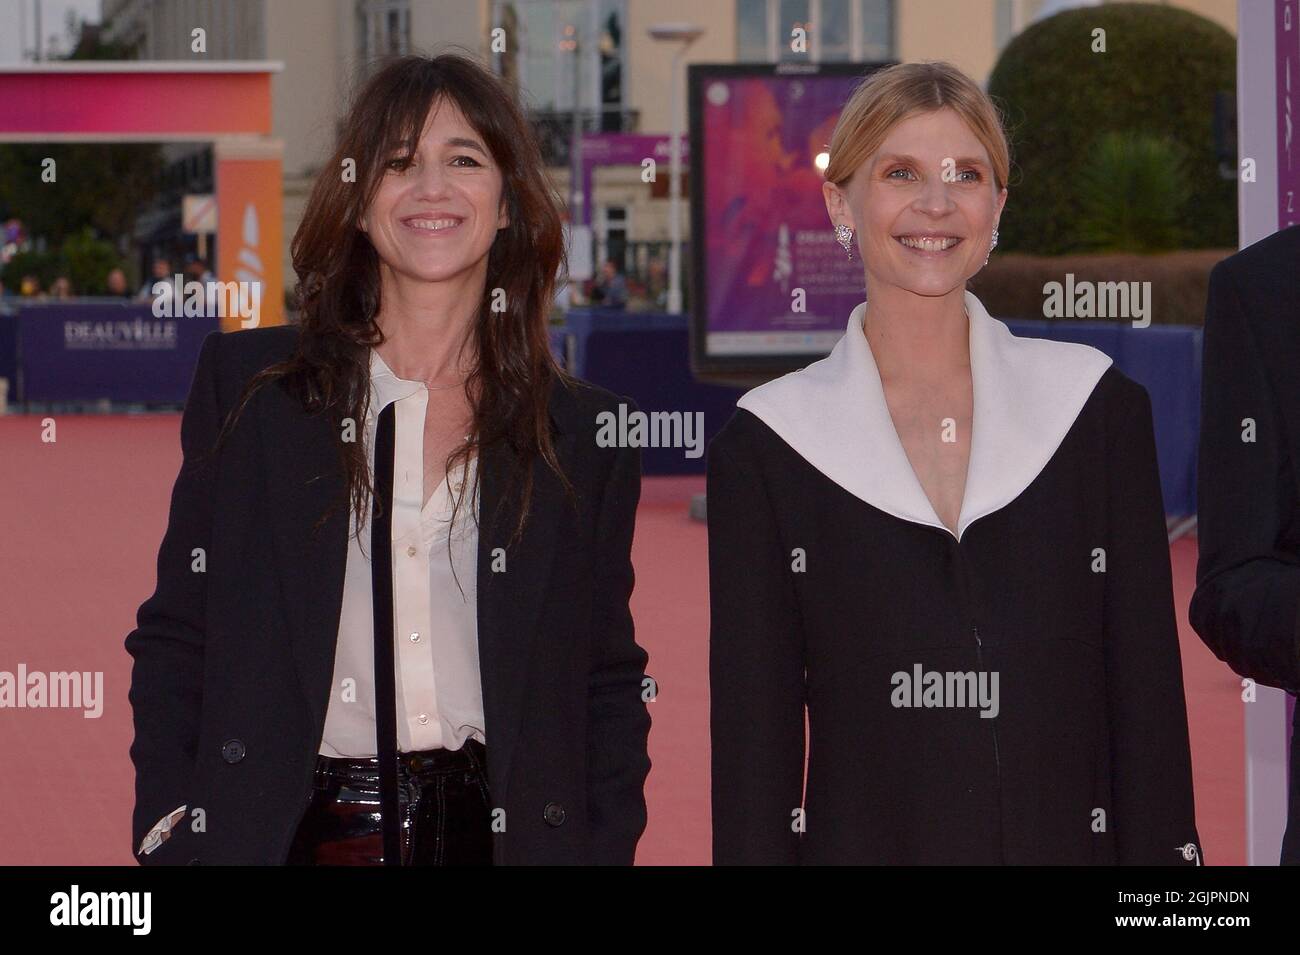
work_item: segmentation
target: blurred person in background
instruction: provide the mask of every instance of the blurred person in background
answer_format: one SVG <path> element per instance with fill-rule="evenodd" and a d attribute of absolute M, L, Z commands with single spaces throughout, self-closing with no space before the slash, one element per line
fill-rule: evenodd
<path fill-rule="evenodd" d="M 201 257 L 193 257 L 186 265 L 184 271 L 186 281 L 194 281 L 202 283 L 212 281 L 214 277 L 209 268 L 207 260 Z"/>
<path fill-rule="evenodd" d="M 656 311 L 667 311 L 668 280 L 667 265 L 663 258 L 658 256 L 652 256 L 649 261 L 647 267 L 647 282 L 646 293 L 652 309 Z"/>
<path fill-rule="evenodd" d="M 122 268 L 114 268 L 107 275 L 105 281 L 108 296 L 116 298 L 130 298 L 126 276 Z"/>
<path fill-rule="evenodd" d="M 194 257 L 187 262 L 183 270 L 185 283 L 194 282 L 204 286 L 205 315 L 209 317 L 218 317 L 220 308 L 219 291 L 213 284 L 213 274 L 208 269 L 206 260 L 200 257 Z"/>
<path fill-rule="evenodd" d="M 169 299 L 173 293 L 173 277 L 170 260 L 165 257 L 159 257 L 152 262 L 152 277 L 145 282 L 137 294 L 136 299 L 143 302 L 152 302 L 155 298 L 154 286 L 158 283 L 165 283 L 159 295 Z"/>
<path fill-rule="evenodd" d="M 602 266 L 600 277 L 596 287 L 599 305 L 606 308 L 621 309 L 626 307 L 628 299 L 628 292 L 626 279 L 615 261 L 607 259 Z"/>

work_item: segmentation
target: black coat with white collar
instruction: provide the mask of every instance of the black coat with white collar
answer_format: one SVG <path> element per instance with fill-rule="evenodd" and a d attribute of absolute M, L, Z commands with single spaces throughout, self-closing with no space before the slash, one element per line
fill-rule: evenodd
<path fill-rule="evenodd" d="M 253 397 L 214 466 L 195 467 L 194 457 L 212 446 L 220 422 L 254 372 L 290 355 L 298 333 L 294 325 L 210 335 L 204 343 L 180 429 L 186 461 L 176 482 L 159 558 L 157 590 L 141 607 L 125 646 L 134 658 L 131 692 L 136 735 L 130 752 L 137 771 L 132 852 L 156 820 L 183 803 L 191 813 L 145 864 L 282 864 L 308 800 L 330 692 L 347 553 L 347 513 L 344 507 L 313 536 L 312 525 L 343 487 L 335 432 L 324 416 L 311 416 L 276 383 L 263 387 Z M 630 550 L 640 486 L 639 450 L 596 446 L 597 414 L 630 400 L 584 384 L 572 392 L 557 384 L 550 398 L 556 454 L 578 497 L 576 511 L 548 466 L 536 463 L 533 504 L 521 542 L 506 547 L 514 520 L 489 521 L 502 501 L 512 453 L 504 447 L 486 447 L 481 456 L 478 617 L 489 783 L 494 807 L 504 809 L 505 830 L 494 837 L 496 863 L 630 863 L 645 824 L 648 712 L 642 697 L 647 656 L 635 642 L 629 604 L 633 581 Z M 505 573 L 493 572 L 493 550 L 506 548 Z M 206 553 L 206 573 L 192 572 L 196 547 Z M 205 811 L 203 832 L 191 822 L 196 807 Z"/>
<path fill-rule="evenodd" d="M 830 357 L 752 391 L 708 449 L 714 858 L 717 863 L 1036 864 L 1194 864 L 1199 857 L 1182 675 L 1149 398 L 1100 353 L 1083 346 L 1016 338 L 967 292 L 974 405 L 969 475 L 957 536 L 937 519 L 894 431 L 858 309 Z M 917 675 L 955 689 L 983 675 L 996 707 L 938 693 L 929 697 L 900 690 Z M 805 793 L 805 708 L 810 732 Z"/>

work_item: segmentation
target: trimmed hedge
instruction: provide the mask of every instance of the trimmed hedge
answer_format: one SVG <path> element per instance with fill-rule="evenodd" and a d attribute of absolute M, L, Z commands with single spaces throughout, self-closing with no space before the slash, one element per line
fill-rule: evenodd
<path fill-rule="evenodd" d="M 1151 282 L 1152 324 L 1203 325 L 1210 269 L 1219 261 L 1236 252 L 1235 247 L 1210 250 L 1183 251 L 1153 255 L 1111 254 L 1082 254 L 1063 256 L 1042 256 L 995 253 L 988 264 L 970 280 L 969 287 L 993 317 L 1044 320 L 1044 285 L 1049 282 L 1066 283 L 1067 273 L 1074 276 L 1073 282 Z"/>
<path fill-rule="evenodd" d="M 1143 3 L 1125 3 L 1066 10 L 1029 27 L 1008 44 L 989 78 L 988 91 L 1005 115 L 1014 161 L 1007 206 L 1000 224 L 1001 249 L 1048 254 L 1076 251 L 1083 247 L 1077 231 L 1086 207 L 1081 184 L 1097 143 L 1108 133 L 1133 133 L 1174 142 L 1184 155 L 1187 199 L 1177 221 L 1186 248 L 1236 248 L 1236 179 L 1220 179 L 1212 126 L 1216 92 L 1235 93 L 1236 43 L 1232 35 L 1214 22 L 1182 9 Z M 1107 53 L 1093 53 L 1093 29 L 1105 29 Z"/>

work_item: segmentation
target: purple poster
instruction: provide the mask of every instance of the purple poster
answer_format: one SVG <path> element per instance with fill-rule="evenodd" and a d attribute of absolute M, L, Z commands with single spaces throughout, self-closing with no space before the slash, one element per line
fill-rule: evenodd
<path fill-rule="evenodd" d="M 834 238 L 821 191 L 827 149 L 840 110 L 868 68 L 854 74 L 754 75 L 732 72 L 702 77 L 694 126 L 699 134 L 703 228 L 702 232 L 705 350 L 711 357 L 827 353 L 844 331 L 849 313 L 864 298 L 862 266 L 856 258 L 851 262 Z"/>
<path fill-rule="evenodd" d="M 1283 229 L 1300 222 L 1300 131 L 1296 127 L 1300 119 L 1300 14 L 1300 0 L 1276 0 L 1276 20 L 1275 29 L 1276 57 L 1278 184 L 1278 229 Z"/>

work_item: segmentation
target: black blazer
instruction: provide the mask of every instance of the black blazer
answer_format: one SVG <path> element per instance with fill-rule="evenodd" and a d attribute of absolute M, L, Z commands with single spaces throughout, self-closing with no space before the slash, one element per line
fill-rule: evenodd
<path fill-rule="evenodd" d="M 137 774 L 131 852 L 161 816 L 186 803 L 189 815 L 144 864 L 282 864 L 307 803 L 330 694 L 347 550 L 347 507 L 340 507 L 314 537 L 310 529 L 343 485 L 334 430 L 324 415 L 310 416 L 277 382 L 258 389 L 213 466 L 196 465 L 197 455 L 211 448 L 221 421 L 253 373 L 292 353 L 297 326 L 279 326 L 206 337 L 180 427 L 185 460 L 172 495 L 168 525 L 159 553 L 157 589 L 141 607 L 125 646 L 134 659 L 130 690 L 136 734 L 130 752 Z M 586 384 L 572 392 L 557 384 L 549 400 L 557 456 L 578 497 L 575 510 L 548 466 L 537 462 L 531 515 L 520 543 L 506 549 L 506 572 L 492 573 L 492 551 L 507 544 L 519 503 L 502 497 L 512 451 L 500 445 L 483 449 L 481 459 L 478 621 L 490 791 L 494 807 L 505 809 L 505 831 L 495 836 L 495 863 L 630 863 L 647 818 L 642 788 L 648 772 L 648 711 L 642 696 L 647 654 L 636 644 L 628 602 L 635 578 L 629 556 L 640 485 L 639 449 L 598 448 L 596 415 L 629 400 Z M 206 572 L 192 571 L 198 547 L 206 553 Z M 202 808 L 206 824 L 195 832 L 194 809 Z"/>
<path fill-rule="evenodd" d="M 1294 226 L 1267 237 L 1217 264 L 1211 272 L 1203 344 L 1202 416 L 1198 476 L 1198 550 L 1197 587 L 1190 606 L 1190 621 L 1207 646 L 1239 675 L 1300 695 L 1300 487 L 1300 253 L 1300 226 Z M 1283 864 L 1300 864 L 1300 710 L 1298 706 L 1291 744 L 1289 818 L 1281 855 Z"/>
<path fill-rule="evenodd" d="M 860 325 L 823 361 L 752 392 L 708 448 L 708 519 L 711 607 L 712 785 L 715 863 L 916 864 L 1197 864 L 1197 846 L 1189 744 L 1167 543 L 1148 394 L 1090 348 L 1015 338 L 967 295 L 976 406 L 966 502 L 956 536 L 935 517 L 895 435 Z M 916 705 L 916 691 L 899 693 L 920 666 L 922 674 L 986 674 L 997 677 L 997 707 Z"/>

